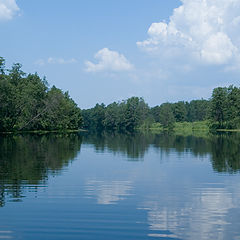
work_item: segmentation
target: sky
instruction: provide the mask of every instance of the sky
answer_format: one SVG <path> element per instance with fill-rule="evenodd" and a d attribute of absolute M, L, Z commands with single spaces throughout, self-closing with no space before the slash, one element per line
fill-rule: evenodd
<path fill-rule="evenodd" d="M 240 0 L 120 0 L 67 0 L 0 0 L 0 56 L 6 58 L 6 65 L 9 69 L 13 63 L 21 62 L 23 71 L 30 73 L 37 72 L 41 77 L 46 76 L 49 86 L 55 85 L 65 91 L 69 91 L 70 95 L 81 109 L 93 107 L 97 103 L 109 104 L 115 101 L 120 101 L 133 96 L 143 97 L 150 106 L 155 106 L 165 102 L 189 101 L 195 99 L 210 99 L 213 88 L 232 85 L 240 86 Z"/>

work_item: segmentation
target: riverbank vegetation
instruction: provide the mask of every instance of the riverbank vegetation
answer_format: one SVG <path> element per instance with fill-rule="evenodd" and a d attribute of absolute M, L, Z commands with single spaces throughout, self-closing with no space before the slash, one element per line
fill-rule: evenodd
<path fill-rule="evenodd" d="M 213 89 L 212 96 L 209 100 L 199 99 L 201 100 L 193 100 L 189 102 L 181 101 L 174 103 L 166 103 L 150 108 L 143 98 L 133 97 L 130 98 L 121 102 L 115 102 L 106 106 L 103 104 L 98 104 L 93 108 L 82 111 L 83 121 L 84 122 L 83 127 L 86 129 L 96 131 L 108 130 L 121 131 L 132 131 L 136 129 L 156 131 L 169 130 L 173 130 L 177 132 L 203 131 L 207 132 L 212 131 L 240 129 L 240 88 L 231 86 L 227 87 L 220 87 Z"/>
<path fill-rule="evenodd" d="M 77 105 L 70 97 L 68 93 L 61 90 L 54 86 L 49 88 L 45 78 L 41 79 L 37 73 L 33 74 L 27 74 L 22 71 L 20 64 L 14 64 L 10 70 L 5 69 L 5 63 L 4 59 L 0 57 L 0 132 L 25 131 L 39 131 L 78 130 L 81 128 L 90 131 L 105 131 L 132 132 L 138 129 L 143 130 L 160 131 L 165 130 L 179 132 L 204 131 L 233 130 L 240 129 L 240 88 L 234 86 L 214 88 L 210 100 L 193 100 L 189 102 L 181 101 L 174 103 L 165 103 L 150 108 L 143 98 L 136 97 L 132 97 L 120 102 L 114 102 L 106 106 L 103 104 L 96 104 L 94 108 L 86 109 L 81 111 Z"/>
<path fill-rule="evenodd" d="M 41 79 L 37 73 L 33 74 L 27 74 L 22 71 L 20 64 L 14 64 L 10 70 L 5 70 L 5 62 L 3 58 L 0 58 L 0 132 L 42 130 L 48 131 L 68 129 L 77 129 L 81 126 L 82 122 L 81 112 L 77 105 L 70 97 L 68 93 L 61 90 L 54 86 L 48 89 L 48 84 L 45 78 Z"/>

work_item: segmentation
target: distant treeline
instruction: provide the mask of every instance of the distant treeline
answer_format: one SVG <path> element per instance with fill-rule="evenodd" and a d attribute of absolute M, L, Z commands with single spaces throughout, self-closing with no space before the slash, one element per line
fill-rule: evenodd
<path fill-rule="evenodd" d="M 41 79 L 37 74 L 27 74 L 22 71 L 20 63 L 14 64 L 10 70 L 5 70 L 5 60 L 0 57 L 0 132 L 9 131 L 44 130 L 57 130 L 76 129 L 83 128 L 88 130 L 99 131 L 107 130 L 125 132 L 123 131 L 131 132 L 138 128 L 150 128 L 156 123 L 165 129 L 174 129 L 175 123 L 182 122 L 190 122 L 203 121 L 207 120 L 210 129 L 240 129 L 240 88 L 232 86 L 228 87 L 218 87 L 213 90 L 212 97 L 208 100 L 195 100 L 188 102 L 181 101 L 174 103 L 166 103 L 150 108 L 143 98 L 136 97 L 132 97 L 121 102 L 115 102 L 108 105 L 98 104 L 93 108 L 84 110 L 80 110 L 75 102 L 70 98 L 69 94 L 55 87 L 49 88 L 45 78 Z"/>
<path fill-rule="evenodd" d="M 208 122 L 210 129 L 240 129 L 240 88 L 232 86 L 228 87 L 219 87 L 214 89 L 210 100 L 195 100 L 188 102 L 181 101 L 174 103 L 164 103 L 158 106 L 151 108 L 148 105 L 142 98 L 133 97 L 121 102 L 115 102 L 106 106 L 103 104 L 98 104 L 93 108 L 82 111 L 83 121 L 84 122 L 83 127 L 86 129 L 98 131 L 103 130 L 132 131 L 137 128 L 150 128 L 155 123 L 160 123 L 163 128 L 168 129 L 173 129 L 176 122 L 192 122 L 209 120 L 206 122 Z"/>
<path fill-rule="evenodd" d="M 0 132 L 9 131 L 38 130 L 53 130 L 74 129 L 78 129 L 81 125 L 82 122 L 81 111 L 73 100 L 69 96 L 68 92 L 63 92 L 54 86 L 49 89 L 46 80 L 41 78 L 36 74 L 27 74 L 22 71 L 20 64 L 14 64 L 10 70 L 5 70 L 5 63 L 4 59 L 0 57 Z"/>

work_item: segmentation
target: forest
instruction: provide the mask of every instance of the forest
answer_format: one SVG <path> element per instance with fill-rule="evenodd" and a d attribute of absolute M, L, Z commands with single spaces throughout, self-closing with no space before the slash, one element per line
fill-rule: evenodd
<path fill-rule="evenodd" d="M 181 101 L 174 103 L 166 103 L 150 108 L 143 98 L 133 97 L 121 102 L 115 102 L 106 106 L 103 104 L 98 104 L 93 108 L 82 111 L 83 121 L 83 127 L 86 129 L 98 131 L 103 130 L 132 131 L 138 128 L 148 129 L 155 124 L 158 123 L 163 129 L 172 130 L 177 123 L 191 122 L 198 122 L 205 121 L 205 122 L 211 130 L 222 129 L 240 129 L 240 88 L 233 86 L 227 87 L 218 87 L 213 90 L 211 98 L 208 100 L 200 99 L 202 100 L 193 100 L 189 102 Z"/>
<path fill-rule="evenodd" d="M 5 60 L 0 57 L 0 132 L 15 131 L 44 130 L 50 131 L 54 130 L 77 129 L 81 128 L 82 122 L 81 111 L 73 100 L 69 96 L 68 92 L 64 92 L 54 86 L 48 89 L 48 84 L 45 78 L 41 79 L 37 73 L 33 74 L 26 74 L 21 69 L 21 63 L 14 64 L 10 70 L 5 70 Z"/>
<path fill-rule="evenodd" d="M 37 73 L 33 74 L 26 74 L 21 69 L 21 64 L 17 63 L 13 65 L 11 69 L 6 69 L 4 59 L 0 56 L 0 132 L 17 131 L 28 131 L 43 130 L 47 131 L 62 130 L 76 130 L 83 129 L 96 132 L 105 131 L 132 132 L 139 128 L 148 129 L 154 126 L 161 126 L 163 129 L 172 130 L 177 123 L 189 122 L 189 123 L 205 121 L 211 130 L 222 129 L 240 129 L 240 88 L 235 86 L 224 87 L 220 87 L 213 89 L 211 98 L 207 100 L 202 99 L 198 100 L 193 100 L 189 102 L 181 101 L 174 103 L 163 103 L 154 107 L 149 107 L 143 98 L 133 97 L 127 99 L 120 102 L 114 102 L 108 105 L 100 104 L 96 104 L 93 108 L 81 110 L 74 101 L 70 98 L 69 94 L 54 86 L 49 89 L 46 78 L 41 79 Z"/>

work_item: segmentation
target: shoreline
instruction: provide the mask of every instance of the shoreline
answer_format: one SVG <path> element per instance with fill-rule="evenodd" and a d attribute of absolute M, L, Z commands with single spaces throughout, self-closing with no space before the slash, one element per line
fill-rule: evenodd
<path fill-rule="evenodd" d="M 139 128 L 135 129 L 142 132 L 149 131 L 153 133 L 170 132 L 178 134 L 180 133 L 184 134 L 188 134 L 201 133 L 210 134 L 223 132 L 228 133 L 233 132 L 237 133 L 240 132 L 240 129 L 216 129 L 215 131 L 211 131 L 208 127 L 197 128 L 193 127 L 193 123 L 189 123 L 183 122 L 185 123 L 180 123 L 180 124 L 185 126 L 176 126 L 172 129 L 163 128 L 162 126 L 145 128 Z M 64 130 L 39 130 L 19 131 L 14 131 L 0 132 L 0 135 L 17 134 L 39 134 L 58 133 L 73 133 L 84 132 L 88 132 L 88 130 L 84 129 L 70 130 L 72 129 L 68 129 Z"/>
<path fill-rule="evenodd" d="M 68 130 L 37 130 L 21 131 L 12 131 L 4 132 L 0 132 L 0 136 L 2 133 L 2 135 L 13 134 L 21 134 L 25 133 L 34 134 L 39 134 L 56 133 L 72 133 L 83 132 L 87 132 L 87 130 L 83 129 L 72 130 L 68 129 L 70 130 L 66 129 Z"/>

